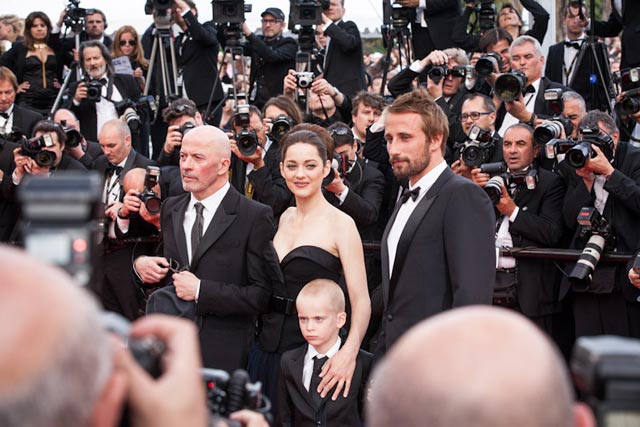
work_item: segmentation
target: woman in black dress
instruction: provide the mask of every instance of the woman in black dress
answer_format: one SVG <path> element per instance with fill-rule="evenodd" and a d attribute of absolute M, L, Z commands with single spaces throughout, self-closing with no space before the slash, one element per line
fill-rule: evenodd
<path fill-rule="evenodd" d="M 51 34 L 52 26 L 49 17 L 43 12 L 36 11 L 29 14 L 25 20 L 24 40 L 15 42 L 11 49 L 0 58 L 0 65 L 6 66 L 12 70 L 16 76 L 19 84 L 16 103 L 21 106 L 41 113 L 45 116 L 52 107 L 59 90 L 62 79 L 63 61 L 60 43 L 59 34 Z"/>

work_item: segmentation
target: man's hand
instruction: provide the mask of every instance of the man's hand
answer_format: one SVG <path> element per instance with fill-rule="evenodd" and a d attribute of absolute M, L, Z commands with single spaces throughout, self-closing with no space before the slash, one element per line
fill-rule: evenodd
<path fill-rule="evenodd" d="M 505 102 L 506 111 L 516 118 L 522 122 L 529 122 L 532 113 L 527 111 L 523 95 L 520 93 L 518 99 L 510 102 Z"/>
<path fill-rule="evenodd" d="M 179 130 L 181 126 L 173 125 L 168 127 L 167 135 L 164 143 L 163 150 L 166 155 L 172 155 L 175 149 L 181 147 L 182 140 L 183 136 Z"/>
<path fill-rule="evenodd" d="M 195 300 L 197 291 L 200 284 L 200 280 L 192 273 L 188 271 L 183 271 L 179 273 L 172 274 L 173 283 L 176 289 L 176 293 L 178 297 L 186 301 L 191 301 Z"/>
<path fill-rule="evenodd" d="M 284 77 L 283 84 L 283 94 L 292 98 L 296 92 L 297 88 L 296 76 L 295 75 L 295 70 L 288 70 L 288 74 Z"/>
<path fill-rule="evenodd" d="M 585 186 L 590 193 L 592 189 L 594 181 L 595 181 L 595 175 L 588 167 L 588 163 L 587 166 L 586 166 L 582 168 L 576 169 L 576 174 L 582 178 Z"/>
<path fill-rule="evenodd" d="M 427 90 L 434 100 L 441 98 L 443 95 L 443 87 L 445 79 L 445 77 L 442 77 L 438 83 L 436 83 L 429 77 L 427 77 Z"/>
<path fill-rule="evenodd" d="M 427 67 L 431 65 L 438 66 L 448 66 L 449 56 L 442 51 L 438 50 L 434 50 L 425 57 L 420 62 L 423 67 Z"/>
<path fill-rule="evenodd" d="M 255 411 L 245 409 L 243 410 L 237 411 L 231 414 L 229 418 L 234 421 L 241 422 L 243 427 L 270 427 L 264 416 L 260 413 Z"/>
<path fill-rule="evenodd" d="M 590 145 L 597 156 L 590 158 L 585 166 L 587 168 L 597 175 L 609 176 L 614 170 L 614 168 L 598 146 L 594 144 Z"/>
<path fill-rule="evenodd" d="M 82 99 L 86 99 L 87 97 L 87 92 L 88 92 L 86 84 L 83 82 L 81 82 L 77 85 L 76 90 L 74 96 L 74 100 L 79 103 Z"/>
<path fill-rule="evenodd" d="M 510 217 L 513 213 L 517 206 L 511 197 L 508 191 L 504 185 L 502 185 L 502 195 L 497 205 L 496 204 L 496 209 L 505 216 Z"/>
<path fill-rule="evenodd" d="M 139 256 L 134 262 L 134 268 L 144 283 L 151 284 L 157 283 L 164 279 L 169 270 L 169 263 L 165 257 L 161 257 Z"/>
<path fill-rule="evenodd" d="M 16 165 L 15 172 L 16 177 L 19 181 L 23 178 L 25 174 L 31 174 L 33 166 L 35 162 L 30 157 L 20 154 L 21 148 L 19 147 L 13 150 L 14 161 Z"/>
<path fill-rule="evenodd" d="M 325 188 L 329 191 L 335 194 L 338 194 L 343 192 L 346 188 L 346 186 L 336 170 L 332 168 L 330 173 L 334 173 L 334 177 L 331 183 L 327 186 Z"/>
<path fill-rule="evenodd" d="M 250 36 L 252 32 L 250 28 L 245 21 L 241 25 L 241 30 L 247 38 L 248 37 Z"/>
<path fill-rule="evenodd" d="M 476 168 L 472 170 L 471 171 L 471 177 L 472 181 L 478 185 L 478 186 L 483 187 L 487 184 L 490 179 L 490 175 L 485 173 L 482 173 L 480 168 Z"/>
<path fill-rule="evenodd" d="M 74 147 L 70 147 L 69 145 L 65 145 L 65 151 L 75 159 L 78 160 L 83 157 L 86 154 L 79 143 L 78 145 Z"/>
<path fill-rule="evenodd" d="M 114 202 L 108 206 L 105 212 L 105 216 L 110 218 L 113 222 L 117 220 L 117 214 L 120 208 L 122 208 L 123 204 L 122 202 Z"/>
<path fill-rule="evenodd" d="M 628 273 L 628 277 L 632 285 L 640 289 L 640 273 L 635 272 L 633 268 L 631 269 L 630 269 Z"/>
<path fill-rule="evenodd" d="M 154 214 L 148 211 L 144 203 L 141 203 L 139 212 L 139 216 L 148 223 L 153 224 L 159 231 L 161 226 L 161 213 L 160 211 Z"/>
<path fill-rule="evenodd" d="M 123 200 L 121 208 L 120 213 L 122 217 L 127 217 L 134 213 L 138 213 L 142 204 L 141 200 L 138 196 L 138 191 L 134 189 L 130 189 L 126 194 Z"/>
<path fill-rule="evenodd" d="M 170 427 L 181 426 L 206 427 L 208 418 L 205 392 L 202 383 L 200 372 L 202 366 L 198 341 L 198 334 L 193 322 L 173 317 L 153 314 L 140 319 L 133 323 L 130 332 L 132 338 L 154 337 L 162 341 L 167 346 L 162 359 L 163 373 L 156 381 L 142 369 L 127 350 L 123 348 L 116 353 L 114 365 L 116 370 L 124 373 L 127 380 L 131 425 L 138 426 Z M 166 404 L 169 397 L 172 404 Z"/>
<path fill-rule="evenodd" d="M 470 167 L 464 163 L 460 158 L 459 160 L 457 160 L 451 164 L 451 168 L 453 172 L 461 176 L 463 176 L 469 179 L 472 179 L 471 171 L 471 167 Z"/>

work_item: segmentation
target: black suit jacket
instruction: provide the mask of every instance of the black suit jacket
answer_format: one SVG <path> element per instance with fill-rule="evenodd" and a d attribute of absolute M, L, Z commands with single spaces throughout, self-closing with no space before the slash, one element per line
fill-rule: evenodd
<path fill-rule="evenodd" d="M 258 314 L 267 311 L 273 275 L 279 270 L 278 258 L 271 243 L 275 230 L 271 210 L 266 206 L 242 196 L 231 186 L 223 199 L 189 264 L 183 223 L 185 212 L 190 199 L 190 194 L 169 198 L 163 203 L 161 217 L 164 256 L 178 261 L 181 266 L 189 266 L 189 271 L 201 280 L 198 303 L 175 299 L 175 288 L 171 286 L 157 291 L 148 302 L 151 306 L 163 302 L 157 300 L 167 293 L 186 311 L 196 315 L 200 329 L 200 342 L 204 366 L 232 371 L 239 368 L 245 368 L 249 350 L 255 336 L 255 322 Z"/>
<path fill-rule="evenodd" d="M 77 107 L 73 102 L 73 99 L 78 83 L 70 85 L 70 98 L 67 102 L 66 108 L 74 112 L 80 122 L 81 130 L 82 135 L 88 140 L 93 141 L 98 141 L 97 117 L 96 108 L 96 103 L 83 99 Z M 118 74 L 114 74 L 109 77 L 113 80 L 113 85 L 117 88 L 123 99 L 130 99 L 137 102 L 141 95 L 140 87 L 138 83 L 132 75 Z"/>
<path fill-rule="evenodd" d="M 69 66 L 73 60 L 72 49 L 76 49 L 75 41 L 75 37 L 71 36 L 61 40 L 62 49 L 64 53 L 65 57 L 65 65 Z M 108 36 L 104 33 L 102 43 L 104 44 L 108 51 L 112 51 L 113 40 Z M 80 34 L 80 44 L 86 41 L 90 41 L 89 35 L 83 30 Z"/>
<path fill-rule="evenodd" d="M 40 114 L 25 108 L 19 106 L 14 103 L 13 118 L 13 129 L 24 133 L 27 137 L 31 137 L 33 129 L 38 122 L 45 118 Z"/>
<path fill-rule="evenodd" d="M 397 248 L 393 271 L 389 275 L 389 249 L 387 245 L 388 236 L 401 204 L 396 206 L 382 238 L 382 293 L 384 300 L 384 312 L 378 352 L 385 352 L 408 329 L 423 319 L 448 309 L 471 304 L 491 304 L 495 275 L 495 216 L 492 204 L 484 191 L 467 179 L 456 175 L 447 167 L 415 208 L 403 230 Z"/>
<path fill-rule="evenodd" d="M 539 179 L 535 189 L 531 190 L 524 188 L 518 189 L 513 199 L 519 210 L 514 222 L 509 224 L 509 229 L 513 242 L 513 247 L 542 247 L 553 248 L 558 247 L 563 235 L 562 206 L 565 190 L 564 183 L 561 177 L 544 169 L 538 169 Z M 560 310 L 559 297 L 559 288 L 560 280 L 559 271 L 552 260 L 532 259 L 521 258 L 517 260 L 517 283 L 518 298 L 521 311 L 529 317 L 533 317 L 551 314 Z"/>
<path fill-rule="evenodd" d="M 622 15 L 619 14 L 613 5 L 613 0 L 611 0 L 612 10 L 608 20 L 606 22 L 600 21 L 595 21 L 594 25 L 596 35 L 603 37 L 617 37 L 622 30 L 622 48 L 621 69 L 637 66 L 640 66 L 640 52 L 637 47 L 640 45 L 640 3 L 635 0 L 622 0 Z"/>
<path fill-rule="evenodd" d="M 346 399 L 342 395 L 335 401 L 331 400 L 332 393 L 327 394 L 318 408 L 313 402 L 310 392 L 306 390 L 302 382 L 304 358 L 309 345 L 306 344 L 282 354 L 279 380 L 278 401 L 278 419 L 274 425 L 284 427 L 326 426 L 351 427 L 362 425 L 368 378 L 371 366 L 372 355 L 360 349 L 358 354 L 350 392 Z"/>
<path fill-rule="evenodd" d="M 452 38 L 452 31 L 456 18 L 461 14 L 460 2 L 456 0 L 432 0 L 428 2 L 424 15 L 427 25 L 424 29 L 421 25 L 414 22 L 411 23 L 413 37 L 414 59 L 422 59 L 435 49 L 442 50 L 454 46 L 454 42 Z"/>
<path fill-rule="evenodd" d="M 363 60 L 363 53 L 362 42 L 357 25 L 351 21 L 341 21 L 338 23 L 333 23 L 324 29 L 324 33 L 331 38 L 328 49 L 325 55 L 324 72 L 324 78 L 333 85 L 337 87 L 343 94 L 352 97 L 360 90 L 366 90 L 365 72 Z"/>
<path fill-rule="evenodd" d="M 3 192 L 0 192 L 0 242 L 6 242 L 10 240 L 19 215 L 19 206 L 12 200 L 8 200 L 5 196 Z M 3 185 L 5 180 L 11 180 L 11 175 L 15 165 L 13 161 L 13 150 L 18 147 L 18 144 L 0 138 L 0 169 L 3 174 Z"/>

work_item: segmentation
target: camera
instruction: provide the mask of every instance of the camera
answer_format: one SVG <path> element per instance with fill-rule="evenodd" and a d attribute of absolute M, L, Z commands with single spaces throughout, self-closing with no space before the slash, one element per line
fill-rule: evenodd
<path fill-rule="evenodd" d="M 640 83 L 640 67 L 635 68 L 630 68 L 622 70 L 614 74 L 613 78 L 613 82 L 617 84 L 621 83 L 625 86 L 631 86 L 636 85 Z"/>
<path fill-rule="evenodd" d="M 151 96 L 144 96 L 135 101 L 127 99 L 115 103 L 115 108 L 119 115 L 123 117 L 130 129 L 134 132 L 138 131 L 142 122 L 139 112 L 144 108 L 148 108 L 154 113 L 156 108 L 155 99 Z"/>
<path fill-rule="evenodd" d="M 66 136 L 65 141 L 65 146 L 72 148 L 76 147 L 82 142 L 83 138 L 80 132 L 73 128 L 68 126 L 66 120 L 61 120 L 60 123 Z"/>
<path fill-rule="evenodd" d="M 468 166 L 476 168 L 489 160 L 493 154 L 495 149 L 495 140 L 489 131 L 484 130 L 475 125 L 470 128 L 467 140 L 462 145 L 463 147 L 460 153 L 463 162 Z"/>
<path fill-rule="evenodd" d="M 160 168 L 155 166 L 147 166 L 144 182 L 145 189 L 140 193 L 137 196 L 144 204 L 147 210 L 152 214 L 157 214 L 161 208 L 161 200 L 157 193 L 152 189 L 158 184 L 160 175 Z"/>
<path fill-rule="evenodd" d="M 86 100 L 88 101 L 99 102 L 101 98 L 102 90 L 102 83 L 97 80 L 91 80 L 86 83 L 87 93 Z"/>
<path fill-rule="evenodd" d="M 502 187 L 518 187 L 525 186 L 529 190 L 533 190 L 537 187 L 538 177 L 537 169 L 530 167 L 527 171 L 509 172 L 506 165 L 501 162 L 485 164 L 480 166 L 480 172 L 493 175 L 483 188 L 494 205 L 498 204 L 502 196 Z"/>
<path fill-rule="evenodd" d="M 573 125 L 570 120 L 562 115 L 564 107 L 562 98 L 563 90 L 559 89 L 549 89 L 545 91 L 544 98 L 550 110 L 553 114 L 552 119 L 544 121 L 541 125 L 536 128 L 533 135 L 534 139 L 537 144 L 546 144 L 551 140 L 560 138 L 564 129 L 565 137 L 570 137 L 573 131 Z"/>
<path fill-rule="evenodd" d="M 480 77 L 488 77 L 491 73 L 496 72 L 500 72 L 502 65 L 502 58 L 498 53 L 494 52 L 489 52 L 484 54 L 480 57 L 476 63 L 475 68 L 475 73 Z"/>
<path fill-rule="evenodd" d="M 323 187 L 330 185 L 333 181 L 335 177 L 335 171 L 337 171 L 340 178 L 344 178 L 344 177 L 350 166 L 349 160 L 347 154 L 334 153 L 333 157 L 331 160 L 331 168 L 328 173 L 324 178 L 322 184 Z"/>
<path fill-rule="evenodd" d="M 626 92 L 622 98 L 616 104 L 616 108 L 621 114 L 628 115 L 632 115 L 638 113 L 640 110 L 640 88 L 636 88 Z"/>
<path fill-rule="evenodd" d="M 451 74 L 454 78 L 462 78 L 466 76 L 466 66 L 455 66 L 450 69 L 445 66 L 434 66 L 429 69 L 428 74 L 429 77 L 435 84 L 439 84 L 442 79 Z"/>
<path fill-rule="evenodd" d="M 200 370 L 206 392 L 207 402 L 208 408 L 210 413 L 215 416 L 227 417 L 232 413 L 243 409 L 247 409 L 259 412 L 263 414 L 268 414 L 271 408 L 271 404 L 267 398 L 263 396 L 261 390 L 262 386 L 260 382 L 251 383 L 247 372 L 241 369 L 236 370 L 230 375 L 225 371 L 221 370 L 204 368 Z"/>
<path fill-rule="evenodd" d="M 565 154 L 579 142 L 570 138 L 566 139 L 552 139 L 545 144 L 545 157 L 549 159 L 554 159 L 561 154 Z"/>
<path fill-rule="evenodd" d="M 212 14 L 214 23 L 219 24 L 242 24 L 245 20 L 245 13 L 250 13 L 252 9 L 251 5 L 245 4 L 244 0 L 213 0 L 212 5 L 213 9 Z"/>
<path fill-rule="evenodd" d="M 406 7 L 400 6 L 394 3 L 391 8 L 391 23 L 394 28 L 406 28 L 411 22 L 415 22 L 416 16 L 416 8 Z"/>
<path fill-rule="evenodd" d="M 295 74 L 297 87 L 302 89 L 306 89 L 310 88 L 313 82 L 314 78 L 314 73 L 312 72 L 296 72 Z"/>
<path fill-rule="evenodd" d="M 236 132 L 234 138 L 240 153 L 246 156 L 252 156 L 256 151 L 259 144 L 256 132 L 253 130 L 249 129 L 250 125 L 250 105 L 242 104 L 236 107 L 236 111 L 233 118 L 234 122 L 234 127 L 241 127 L 240 131 Z"/>
<path fill-rule="evenodd" d="M 78 27 L 83 28 L 86 16 L 95 13 L 94 9 L 85 9 L 79 7 L 80 0 L 69 0 L 69 3 L 65 9 L 65 16 L 63 22 L 67 27 Z"/>
<path fill-rule="evenodd" d="M 592 207 L 583 207 L 578 214 L 577 221 L 582 228 L 580 233 L 582 237 L 590 234 L 589 239 L 576 263 L 568 277 L 569 280 L 575 288 L 586 290 L 591 282 L 593 273 L 605 247 L 613 247 L 614 236 L 613 229 L 596 208 Z"/>
<path fill-rule="evenodd" d="M 640 389 L 640 372 L 639 368 L 640 352 L 640 340 L 614 336 L 598 336 L 596 337 L 581 337 L 576 341 L 571 362 L 572 377 L 581 397 L 593 410 L 598 426 L 611 427 L 622 425 L 640 425 L 640 404 L 638 398 L 638 393 Z"/>
<path fill-rule="evenodd" d="M 15 129 L 11 130 L 9 130 L 5 128 L 0 128 L 0 138 L 1 138 L 7 141 L 17 143 L 17 142 L 21 142 L 22 140 L 27 138 L 25 134 L 20 131 Z"/>
<path fill-rule="evenodd" d="M 322 12 L 330 7 L 330 1 L 326 0 L 290 0 L 289 28 L 292 29 L 296 26 L 312 26 L 322 24 Z"/>
<path fill-rule="evenodd" d="M 144 7 L 145 13 L 146 15 L 150 15 L 155 14 L 161 16 L 168 16 L 168 9 L 172 7 L 173 3 L 173 0 L 147 0 Z"/>
<path fill-rule="evenodd" d="M 270 135 L 273 140 L 277 142 L 294 126 L 293 120 L 289 117 L 283 114 L 279 114 L 272 122 L 270 131 Z"/>
<path fill-rule="evenodd" d="M 526 75 L 522 72 L 518 70 L 514 70 L 510 72 L 502 74 L 496 78 L 494 86 L 495 95 L 501 100 L 505 102 L 511 102 L 517 100 L 527 86 L 528 81 Z"/>
<path fill-rule="evenodd" d="M 22 155 L 27 156 L 35 160 L 38 166 L 43 167 L 49 167 L 53 166 L 57 158 L 56 153 L 45 149 L 54 145 L 53 137 L 49 134 L 45 133 L 39 136 L 28 139 L 23 139 L 22 142 L 19 153 Z"/>
<path fill-rule="evenodd" d="M 483 33 L 488 30 L 496 28 L 496 22 L 497 12 L 496 7 L 493 0 L 480 0 L 480 4 L 477 10 L 478 19 L 480 32 Z"/>
<path fill-rule="evenodd" d="M 565 160 L 568 161 L 569 165 L 576 169 L 584 167 L 590 158 L 597 156 L 592 146 L 597 145 L 610 163 L 614 157 L 614 144 L 611 136 L 600 132 L 599 128 L 593 129 L 586 128 L 579 130 L 583 138 L 566 152 L 566 156 Z"/>
<path fill-rule="evenodd" d="M 192 122 L 187 121 L 179 127 L 178 132 L 180 132 L 181 133 L 183 137 L 192 129 L 196 127 L 196 125 Z"/>

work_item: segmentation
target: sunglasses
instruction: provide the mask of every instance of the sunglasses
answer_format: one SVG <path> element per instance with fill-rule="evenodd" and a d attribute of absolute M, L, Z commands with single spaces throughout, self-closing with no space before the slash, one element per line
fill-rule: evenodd
<path fill-rule="evenodd" d="M 128 44 L 130 46 L 136 46 L 137 42 L 134 40 L 120 40 L 119 43 L 120 46 L 124 46 Z"/>

